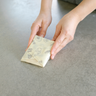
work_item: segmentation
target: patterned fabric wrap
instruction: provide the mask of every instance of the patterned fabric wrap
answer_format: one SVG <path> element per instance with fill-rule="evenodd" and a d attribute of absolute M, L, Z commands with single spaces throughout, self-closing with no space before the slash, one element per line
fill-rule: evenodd
<path fill-rule="evenodd" d="M 50 58 L 50 51 L 52 46 L 54 42 L 55 41 L 52 41 L 42 37 L 36 35 L 33 40 L 31 44 L 28 49 L 27 49 L 25 53 L 21 59 L 21 61 L 22 61 L 33 64 L 43 67 L 44 67 Z"/>

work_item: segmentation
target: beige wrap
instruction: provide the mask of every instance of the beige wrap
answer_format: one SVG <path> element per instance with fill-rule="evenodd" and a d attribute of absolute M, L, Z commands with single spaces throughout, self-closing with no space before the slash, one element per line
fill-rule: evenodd
<path fill-rule="evenodd" d="M 50 58 L 50 51 L 52 46 L 54 42 L 55 41 L 52 41 L 42 37 L 36 35 L 33 40 L 29 47 L 26 51 L 22 58 L 21 57 L 21 61 L 22 61 L 33 64 L 43 67 L 44 67 Z"/>

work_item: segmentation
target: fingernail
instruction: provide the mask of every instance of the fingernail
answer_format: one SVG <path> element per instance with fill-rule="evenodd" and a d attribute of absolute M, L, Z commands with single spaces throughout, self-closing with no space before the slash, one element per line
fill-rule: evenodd
<path fill-rule="evenodd" d="M 52 54 L 52 59 L 54 59 L 54 56 Z"/>

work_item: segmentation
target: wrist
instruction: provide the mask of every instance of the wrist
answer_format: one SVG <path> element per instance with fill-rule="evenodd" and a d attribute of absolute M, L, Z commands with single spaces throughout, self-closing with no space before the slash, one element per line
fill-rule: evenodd
<path fill-rule="evenodd" d="M 39 14 L 51 15 L 51 10 L 49 10 L 43 9 L 45 10 L 41 9 Z"/>
<path fill-rule="evenodd" d="M 51 14 L 52 1 L 53 0 L 41 0 L 41 6 L 40 13 L 43 13 L 49 15 L 47 14 Z"/>
<path fill-rule="evenodd" d="M 81 20 L 79 15 L 75 12 L 73 10 L 68 13 L 69 18 L 73 18 L 71 20 L 73 21 L 76 26 L 80 23 Z"/>

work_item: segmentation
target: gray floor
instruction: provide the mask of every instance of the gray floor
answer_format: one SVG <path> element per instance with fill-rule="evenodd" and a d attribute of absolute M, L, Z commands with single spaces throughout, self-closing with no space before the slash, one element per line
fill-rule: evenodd
<path fill-rule="evenodd" d="M 24 53 L 27 46 L 31 30 L 30 29 L 32 23 L 36 18 L 38 15 L 40 8 L 40 0 L 0 0 L 0 96 L 95 96 L 96 94 L 96 11 L 91 14 L 80 23 L 77 28 L 74 40 L 70 43 L 62 50 L 59 52 L 54 60 L 50 60 L 45 67 L 46 68 L 41 68 L 33 65 L 21 62 L 20 61 L 20 60 Z M 53 0 L 52 13 L 53 17 L 53 21 L 49 28 L 46 37 L 47 38 L 51 40 L 54 34 L 56 25 L 63 16 L 64 15 L 70 11 L 71 9 L 75 7 L 76 6 L 62 1 Z"/>

